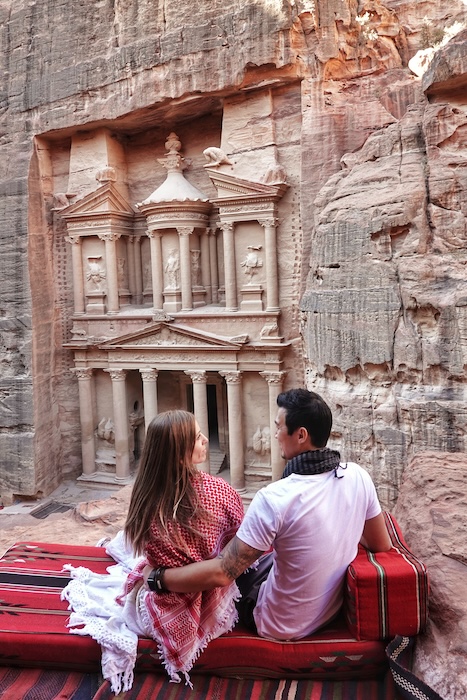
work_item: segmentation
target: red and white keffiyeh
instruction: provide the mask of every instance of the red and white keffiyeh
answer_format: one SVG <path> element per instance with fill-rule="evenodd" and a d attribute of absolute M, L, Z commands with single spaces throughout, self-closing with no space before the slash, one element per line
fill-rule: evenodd
<path fill-rule="evenodd" d="M 137 653 L 138 634 L 144 634 L 156 640 L 161 658 L 172 681 L 180 682 L 180 673 L 190 685 L 189 672 L 200 653 L 211 640 L 232 629 L 237 620 L 235 602 L 240 596 L 236 584 L 200 593 L 184 594 L 170 593 L 159 595 L 148 590 L 142 584 L 142 571 L 147 563 L 153 566 L 177 567 L 193 562 L 215 557 L 235 534 L 243 518 L 243 503 L 235 490 L 221 478 L 200 471 L 196 483 L 200 503 L 213 517 L 196 524 L 201 537 L 183 531 L 186 547 L 182 550 L 172 544 L 170 538 L 161 541 L 155 527 L 145 557 L 136 560 L 126 548 L 122 532 L 108 545 L 107 550 L 119 563 L 108 568 L 108 574 L 96 574 L 83 567 L 64 566 L 73 578 L 60 595 L 69 602 L 71 611 L 68 625 L 71 633 L 92 636 L 102 647 L 102 675 L 110 681 L 114 694 L 131 689 Z M 129 562 L 135 567 L 131 572 Z"/>
<path fill-rule="evenodd" d="M 180 673 L 187 675 L 201 651 L 205 648 L 209 641 L 232 629 L 237 620 L 235 601 L 241 596 L 234 581 L 230 586 L 197 593 L 167 593 L 161 595 L 140 587 L 137 597 L 138 612 L 148 633 L 157 641 L 162 660 L 172 680 L 180 681 Z M 153 566 L 175 567 L 215 557 L 235 534 L 243 518 L 243 506 L 240 496 L 223 480 L 200 471 L 198 489 L 200 504 L 214 517 L 197 523 L 197 528 L 202 538 L 183 531 L 186 546 L 183 551 L 167 541 L 159 538 L 156 530 L 151 530 L 152 538 L 147 547 L 147 555 L 128 576 L 121 601 L 141 582 L 143 569 L 148 562 Z"/>

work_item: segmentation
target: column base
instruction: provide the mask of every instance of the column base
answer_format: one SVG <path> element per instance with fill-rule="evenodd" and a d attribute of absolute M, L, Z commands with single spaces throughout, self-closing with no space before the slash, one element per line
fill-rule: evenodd
<path fill-rule="evenodd" d="M 97 470 L 91 474 L 83 474 L 77 478 L 77 481 L 83 482 L 95 486 L 103 485 L 108 486 L 113 486 L 117 489 L 133 482 L 134 478 L 132 475 L 122 478 L 118 477 L 114 474 Z"/>
<path fill-rule="evenodd" d="M 263 291 L 261 285 L 250 285 L 252 286 L 243 287 L 241 290 L 242 301 L 240 306 L 242 311 L 261 312 L 263 311 L 262 293 Z"/>

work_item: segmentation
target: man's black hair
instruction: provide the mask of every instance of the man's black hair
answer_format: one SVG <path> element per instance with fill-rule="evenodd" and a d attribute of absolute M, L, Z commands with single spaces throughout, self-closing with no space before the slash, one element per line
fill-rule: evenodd
<path fill-rule="evenodd" d="M 304 427 L 307 431 L 315 448 L 324 448 L 328 441 L 332 425 L 332 414 L 330 409 L 326 402 L 317 394 L 302 388 L 299 388 L 280 393 L 277 398 L 277 403 L 278 407 L 285 409 L 285 423 L 289 435 L 299 428 Z"/>

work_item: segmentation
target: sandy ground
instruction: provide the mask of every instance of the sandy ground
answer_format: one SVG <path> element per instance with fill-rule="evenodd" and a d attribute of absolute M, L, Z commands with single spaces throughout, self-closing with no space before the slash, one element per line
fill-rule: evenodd
<path fill-rule="evenodd" d="M 131 485 L 117 490 L 96 489 L 83 487 L 77 482 L 67 482 L 45 499 L 33 502 L 27 501 L 18 503 L 0 510 L 0 556 L 17 541 L 52 542 L 70 544 L 94 545 L 103 537 L 113 537 L 123 526 L 125 519 L 131 492 Z M 53 512 L 54 507 L 71 507 L 66 512 Z M 35 516 L 50 510 L 53 510 L 46 517 L 40 518 Z"/>

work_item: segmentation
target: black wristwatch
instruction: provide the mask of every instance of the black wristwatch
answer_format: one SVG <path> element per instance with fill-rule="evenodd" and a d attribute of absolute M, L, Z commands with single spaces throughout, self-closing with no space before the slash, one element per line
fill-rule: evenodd
<path fill-rule="evenodd" d="M 147 578 L 147 585 L 150 590 L 160 594 L 166 593 L 170 592 L 165 588 L 163 581 L 163 575 L 167 567 L 157 567 L 151 571 Z"/>

